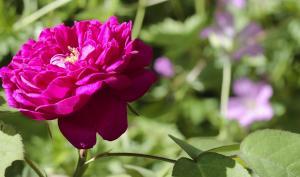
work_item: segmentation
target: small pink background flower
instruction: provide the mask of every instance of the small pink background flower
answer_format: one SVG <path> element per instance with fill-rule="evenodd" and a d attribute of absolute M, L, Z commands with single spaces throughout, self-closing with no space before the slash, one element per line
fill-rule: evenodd
<path fill-rule="evenodd" d="M 233 91 L 236 96 L 230 98 L 228 108 L 227 114 L 226 118 L 233 120 L 237 120 L 242 126 L 248 126 L 256 121 L 270 120 L 273 116 L 274 112 L 270 103 L 270 98 L 272 97 L 273 91 L 271 86 L 264 82 L 254 82 L 246 78 L 242 78 L 234 82 Z"/>
<path fill-rule="evenodd" d="M 263 31 L 261 27 L 257 23 L 252 22 L 246 25 L 240 30 L 236 29 L 234 18 L 229 12 L 223 11 L 217 11 L 215 14 L 215 23 L 201 31 L 200 36 L 203 38 L 207 38 L 217 46 L 222 48 L 228 52 L 231 56 L 231 58 L 235 60 L 239 60 L 245 56 L 255 56 L 259 55 L 263 53 L 263 48 L 259 40 Z"/>
<path fill-rule="evenodd" d="M 165 77 L 166 77 L 170 78 L 174 76 L 175 73 L 173 64 L 172 63 L 169 58 L 165 57 L 160 57 L 156 59 L 154 65 L 154 70 L 159 74 Z"/>
<path fill-rule="evenodd" d="M 127 103 L 135 100 L 142 96 L 156 80 L 155 73 L 146 68 L 151 63 L 152 55 L 152 49 L 141 41 L 131 39 L 132 23 L 119 23 L 116 17 L 112 17 L 104 23 L 94 20 L 75 22 L 74 26 L 69 27 L 62 24 L 42 31 L 37 41 L 31 40 L 24 44 L 20 50 L 13 58 L 10 64 L 6 67 L 1 68 L 0 74 L 9 105 L 18 109 L 24 114 L 35 120 L 47 120 L 58 119 L 59 128 L 65 137 L 77 148 L 91 148 L 96 142 L 96 133 L 100 134 L 104 140 L 115 140 L 127 130 Z"/>
<path fill-rule="evenodd" d="M 246 6 L 247 2 L 247 0 L 219 0 L 219 6 L 232 5 L 240 9 L 244 8 Z"/>

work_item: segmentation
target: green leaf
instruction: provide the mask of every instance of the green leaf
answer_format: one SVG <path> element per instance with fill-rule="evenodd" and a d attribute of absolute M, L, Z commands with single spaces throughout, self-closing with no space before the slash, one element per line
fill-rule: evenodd
<path fill-rule="evenodd" d="M 124 174 L 118 174 L 116 175 L 111 175 L 107 177 L 132 177 L 130 175 Z"/>
<path fill-rule="evenodd" d="M 1 113 L 2 111 L 17 112 L 17 109 L 12 109 L 14 108 L 9 107 L 5 100 L 5 95 L 4 91 L 0 91 L 0 109 Z"/>
<path fill-rule="evenodd" d="M 215 148 L 214 148 L 210 150 L 209 151 L 209 152 L 213 152 L 229 156 L 233 155 L 237 155 L 239 152 L 240 148 L 240 144 L 233 144 L 229 145 L 223 146 Z"/>
<path fill-rule="evenodd" d="M 148 170 L 148 169 L 137 166 L 131 165 L 126 165 L 124 166 L 128 174 L 129 174 L 133 177 L 149 177 L 158 176 L 152 171 Z"/>
<path fill-rule="evenodd" d="M 0 137 L 0 158 L 1 156 L 0 165 L 0 176 L 4 176 L 6 168 L 12 164 L 15 160 L 23 160 L 23 146 L 21 136 L 18 134 L 12 135 L 12 131 L 11 128 L 7 128 L 7 126 L 2 123 L 1 122 L 0 128 L 1 126 Z M 1 131 L 3 130 L 9 133 L 8 135 Z"/>
<path fill-rule="evenodd" d="M 179 56 L 185 51 L 196 45 L 199 42 L 198 35 L 202 25 L 203 25 L 204 19 L 199 16 L 195 15 L 188 18 L 183 22 L 174 20 L 170 18 L 167 18 L 161 22 L 153 25 L 146 29 L 141 31 L 141 39 L 149 43 L 166 47 L 168 56 Z M 182 41 L 186 41 L 183 44 Z"/>
<path fill-rule="evenodd" d="M 249 0 L 248 7 L 249 5 L 250 14 L 253 16 L 260 18 L 264 18 L 266 16 L 276 12 L 276 11 L 280 11 L 280 6 L 282 6 L 282 0 L 274 0 L 270 1 L 264 0 L 266 1 L 256 0 Z"/>
<path fill-rule="evenodd" d="M 169 135 L 171 139 L 185 151 L 192 159 L 196 159 L 203 151 L 202 151 L 187 143 L 182 140 L 179 139 L 171 135 Z"/>
<path fill-rule="evenodd" d="M 105 0 L 101 2 L 102 3 L 96 2 L 88 1 L 87 5 L 86 10 L 80 13 L 76 16 L 79 19 L 92 19 L 90 18 L 99 19 L 100 21 L 104 21 L 106 20 L 111 16 L 115 14 L 121 7 L 121 4 L 119 0 Z"/>
<path fill-rule="evenodd" d="M 195 162 L 195 161 L 192 160 L 187 158 L 180 158 L 175 164 L 172 175 L 175 177 L 188 177 L 186 176 L 193 177 L 202 177 L 201 172 L 198 168 L 199 168 Z"/>
<path fill-rule="evenodd" d="M 218 140 L 215 138 L 193 138 L 188 141 L 189 143 L 186 142 L 175 137 L 171 135 L 170 136 L 174 142 L 180 146 L 192 159 L 196 159 L 200 154 L 206 151 L 213 152 L 228 156 L 236 155 L 238 154 L 240 149 L 240 145 L 230 142 L 226 142 Z"/>
<path fill-rule="evenodd" d="M 224 155 L 229 156 L 236 155 L 238 154 L 240 149 L 239 144 L 234 143 L 229 141 L 221 141 L 214 137 L 199 137 L 195 138 L 192 138 L 188 140 L 189 143 L 194 146 L 203 151 L 207 151 L 214 152 Z"/>
<path fill-rule="evenodd" d="M 182 158 L 178 160 L 175 164 L 173 171 L 173 176 L 176 177 L 230 177 L 250 177 L 250 176 L 246 169 L 244 169 L 241 165 L 237 163 L 232 159 L 231 158 L 215 153 L 207 152 L 202 154 L 194 161 L 186 158 Z"/>
<path fill-rule="evenodd" d="M 274 130 L 261 130 L 263 131 L 258 131 L 251 134 L 242 142 L 241 147 L 241 157 L 259 176 L 264 177 L 300 177 L 300 135 L 284 131 Z"/>
<path fill-rule="evenodd" d="M 12 135 L 12 136 L 16 134 L 16 132 L 14 128 L 13 127 L 6 124 L 2 121 L 0 119 L 0 131 L 1 131 L 6 134 L 11 135 Z"/>

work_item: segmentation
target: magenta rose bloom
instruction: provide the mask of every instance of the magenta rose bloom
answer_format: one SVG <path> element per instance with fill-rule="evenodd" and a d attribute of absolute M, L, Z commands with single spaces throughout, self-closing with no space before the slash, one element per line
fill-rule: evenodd
<path fill-rule="evenodd" d="M 96 136 L 98 132 L 103 139 L 111 141 L 121 136 L 127 130 L 127 103 L 135 100 L 142 96 L 156 80 L 155 73 L 145 68 L 150 64 L 152 57 L 152 49 L 141 41 L 131 39 L 132 22 L 119 24 L 116 17 L 112 17 L 103 24 L 96 20 L 76 22 L 72 27 L 61 25 L 43 30 L 37 41 L 29 40 L 13 58 L 10 64 L 6 67 L 1 68 L 0 74 L 9 105 L 20 110 L 24 114 L 35 120 L 51 120 L 57 118 L 59 127 L 64 136 L 76 147 L 85 149 L 90 148 L 96 143 Z"/>

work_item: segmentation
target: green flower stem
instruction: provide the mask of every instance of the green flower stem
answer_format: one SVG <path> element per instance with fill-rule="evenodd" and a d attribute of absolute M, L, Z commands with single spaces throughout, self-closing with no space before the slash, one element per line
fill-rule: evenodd
<path fill-rule="evenodd" d="M 77 166 L 74 173 L 73 177 L 82 177 L 86 170 L 88 166 L 86 165 L 85 165 L 87 157 L 87 155 L 88 151 L 83 149 L 81 149 L 81 151 L 80 149 L 78 153 L 79 155 L 77 165 Z"/>
<path fill-rule="evenodd" d="M 195 4 L 195 7 L 197 15 L 200 15 L 198 16 L 202 17 L 206 14 L 205 11 L 205 0 L 194 0 Z"/>
<path fill-rule="evenodd" d="M 139 117 L 141 115 L 129 104 L 127 104 L 128 109 L 134 114 L 134 115 Z"/>
<path fill-rule="evenodd" d="M 162 3 L 169 1 L 167 0 L 148 0 L 147 6 L 150 7 L 148 6 L 152 6 Z"/>
<path fill-rule="evenodd" d="M 50 124 L 49 122 L 45 121 L 45 125 L 47 129 L 50 139 L 53 140 L 53 137 L 51 129 Z"/>
<path fill-rule="evenodd" d="M 223 62 L 224 62 L 223 69 L 222 89 L 221 92 L 221 115 L 224 119 L 227 114 L 228 101 L 230 92 L 231 74 L 231 64 L 229 59 L 227 58 L 225 58 Z"/>
<path fill-rule="evenodd" d="M 21 29 L 35 21 L 48 13 L 68 3 L 72 1 L 73 0 L 56 0 L 43 7 L 32 14 L 19 20 L 13 25 L 13 29 L 16 31 Z"/>
<path fill-rule="evenodd" d="M 172 0 L 170 1 L 172 6 L 173 6 L 174 12 L 176 17 L 181 20 L 184 20 L 184 12 L 180 1 L 178 0 Z"/>
<path fill-rule="evenodd" d="M 138 37 L 140 33 L 144 19 L 145 13 L 146 4 L 145 0 L 139 0 L 138 7 L 135 19 L 134 24 L 132 35 L 132 39 L 133 37 L 134 39 Z"/>
<path fill-rule="evenodd" d="M 171 163 L 176 163 L 176 160 L 171 159 L 159 156 L 155 156 L 151 155 L 136 153 L 129 153 L 123 152 L 115 153 L 105 152 L 107 153 L 102 153 L 97 155 L 89 160 L 85 162 L 85 166 L 86 165 L 98 159 L 108 157 L 119 157 L 123 156 L 128 157 L 136 157 L 152 159 L 163 161 Z"/>
<path fill-rule="evenodd" d="M 222 83 L 221 98 L 220 113 L 222 118 L 221 121 L 222 125 L 221 123 L 220 131 L 218 137 L 218 139 L 223 140 L 228 140 L 229 134 L 229 130 L 228 123 L 225 118 L 226 118 L 228 106 L 228 102 L 230 93 L 231 75 L 231 63 L 228 57 L 225 57 L 223 61 L 223 74 Z"/>
<path fill-rule="evenodd" d="M 39 169 L 37 165 L 27 157 L 25 155 L 24 159 L 26 163 L 30 166 L 39 177 L 45 177 L 45 173 L 44 175 L 43 172 Z"/>

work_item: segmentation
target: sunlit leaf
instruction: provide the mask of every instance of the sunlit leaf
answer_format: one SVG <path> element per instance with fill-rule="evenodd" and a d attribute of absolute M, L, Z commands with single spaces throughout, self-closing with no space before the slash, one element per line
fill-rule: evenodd
<path fill-rule="evenodd" d="M 195 138 L 192 138 L 188 140 L 189 143 L 195 147 L 202 150 L 203 151 L 207 151 L 214 152 L 229 156 L 238 154 L 239 152 L 239 144 L 234 143 L 229 141 L 223 141 L 219 140 L 215 137 L 199 137 Z"/>
<path fill-rule="evenodd" d="M 300 139 L 300 135 L 284 131 L 274 130 L 262 130 L 251 134 L 242 142 L 241 147 L 241 157 L 259 176 L 264 177 L 300 177 Z"/>
<path fill-rule="evenodd" d="M 175 143 L 181 147 L 191 158 L 196 159 L 203 151 L 200 150 L 189 144 L 184 141 L 177 138 L 171 135 L 169 135 Z"/>
<path fill-rule="evenodd" d="M 125 169 L 127 170 L 128 174 L 131 174 L 131 176 L 136 177 L 149 177 L 158 176 L 155 173 L 150 170 L 137 166 L 131 165 L 125 165 Z"/>
<path fill-rule="evenodd" d="M 244 169 L 241 165 L 237 163 L 232 159 L 228 157 L 215 153 L 202 153 L 196 160 L 196 161 L 185 158 L 182 158 L 177 161 L 174 167 L 173 174 L 174 177 L 228 177 L 250 177 L 250 176 L 246 169 Z"/>
<path fill-rule="evenodd" d="M 0 176 L 4 176 L 5 172 L 5 169 L 9 166 L 16 160 L 22 160 L 23 158 L 23 148 L 22 139 L 20 135 L 19 134 L 15 134 L 13 135 L 11 128 L 8 128 L 6 124 L 1 123 L 0 128 L 1 128 L 0 135 L 0 158 L 1 156 L 0 165 Z M 8 132 L 8 134 L 7 134 L 2 131 Z"/>

